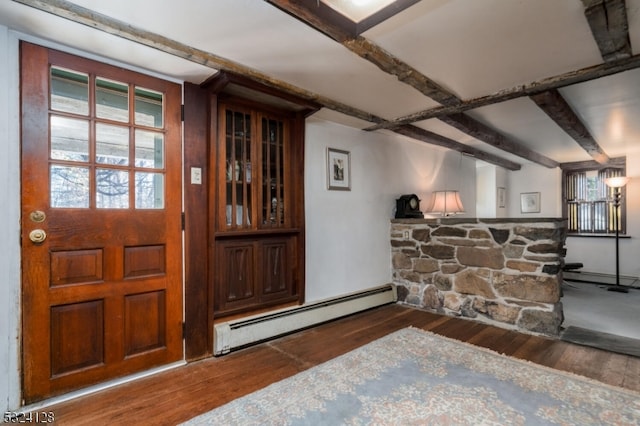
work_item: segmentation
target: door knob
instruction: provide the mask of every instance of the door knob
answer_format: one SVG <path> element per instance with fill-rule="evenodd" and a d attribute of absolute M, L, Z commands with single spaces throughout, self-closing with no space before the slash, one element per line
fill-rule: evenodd
<path fill-rule="evenodd" d="M 30 213 L 30 219 L 34 222 L 38 223 L 42 222 L 46 219 L 46 215 L 43 211 L 37 210 L 36 210 Z"/>
<path fill-rule="evenodd" d="M 29 237 L 32 242 L 38 244 L 44 242 L 47 236 L 45 231 L 41 229 L 35 229 L 30 232 Z"/>

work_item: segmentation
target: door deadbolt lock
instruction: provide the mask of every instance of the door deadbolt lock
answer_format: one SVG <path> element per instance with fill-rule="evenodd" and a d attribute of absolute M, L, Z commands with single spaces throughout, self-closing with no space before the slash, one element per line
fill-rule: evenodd
<path fill-rule="evenodd" d="M 41 229 L 35 229 L 30 232 L 29 237 L 32 242 L 37 244 L 40 243 L 44 242 L 47 236 L 45 231 Z"/>
<path fill-rule="evenodd" d="M 36 210 L 30 213 L 30 217 L 31 221 L 38 223 L 44 222 L 46 218 L 46 214 L 42 211 L 38 210 Z"/>

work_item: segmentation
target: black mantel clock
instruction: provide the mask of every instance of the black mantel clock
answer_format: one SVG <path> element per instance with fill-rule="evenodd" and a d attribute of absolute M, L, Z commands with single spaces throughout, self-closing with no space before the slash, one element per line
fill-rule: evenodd
<path fill-rule="evenodd" d="M 396 219 L 403 218 L 424 218 L 424 216 L 420 209 L 420 201 L 415 194 L 407 194 L 399 197 L 396 201 L 396 212 L 395 217 Z"/>

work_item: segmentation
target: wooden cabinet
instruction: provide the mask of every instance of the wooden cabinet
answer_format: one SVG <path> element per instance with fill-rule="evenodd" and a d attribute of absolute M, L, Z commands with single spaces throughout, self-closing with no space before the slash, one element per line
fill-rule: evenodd
<path fill-rule="evenodd" d="M 205 85 L 210 91 L 210 164 L 215 165 L 210 190 L 212 217 L 212 261 L 213 310 L 216 317 L 262 309 L 273 306 L 304 302 L 304 122 L 305 116 L 318 108 L 305 102 L 229 74 L 219 74 Z"/>
<path fill-rule="evenodd" d="M 298 293 L 295 264 L 296 255 L 295 251 L 296 235 L 265 238 L 251 238 L 245 239 L 237 238 L 223 239 L 217 243 L 217 275 L 219 279 L 216 296 L 217 312 L 237 311 L 244 309 L 292 300 Z"/>

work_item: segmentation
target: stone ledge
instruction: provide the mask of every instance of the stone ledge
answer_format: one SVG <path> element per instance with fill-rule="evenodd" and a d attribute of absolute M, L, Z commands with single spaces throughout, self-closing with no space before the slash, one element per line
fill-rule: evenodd
<path fill-rule="evenodd" d="M 392 219 L 390 233 L 394 282 L 398 289 L 398 302 L 448 315 L 476 319 L 528 332 L 553 336 L 558 336 L 563 318 L 560 290 L 566 233 L 566 220 L 556 218 L 522 219 L 441 218 L 437 219 Z"/>

